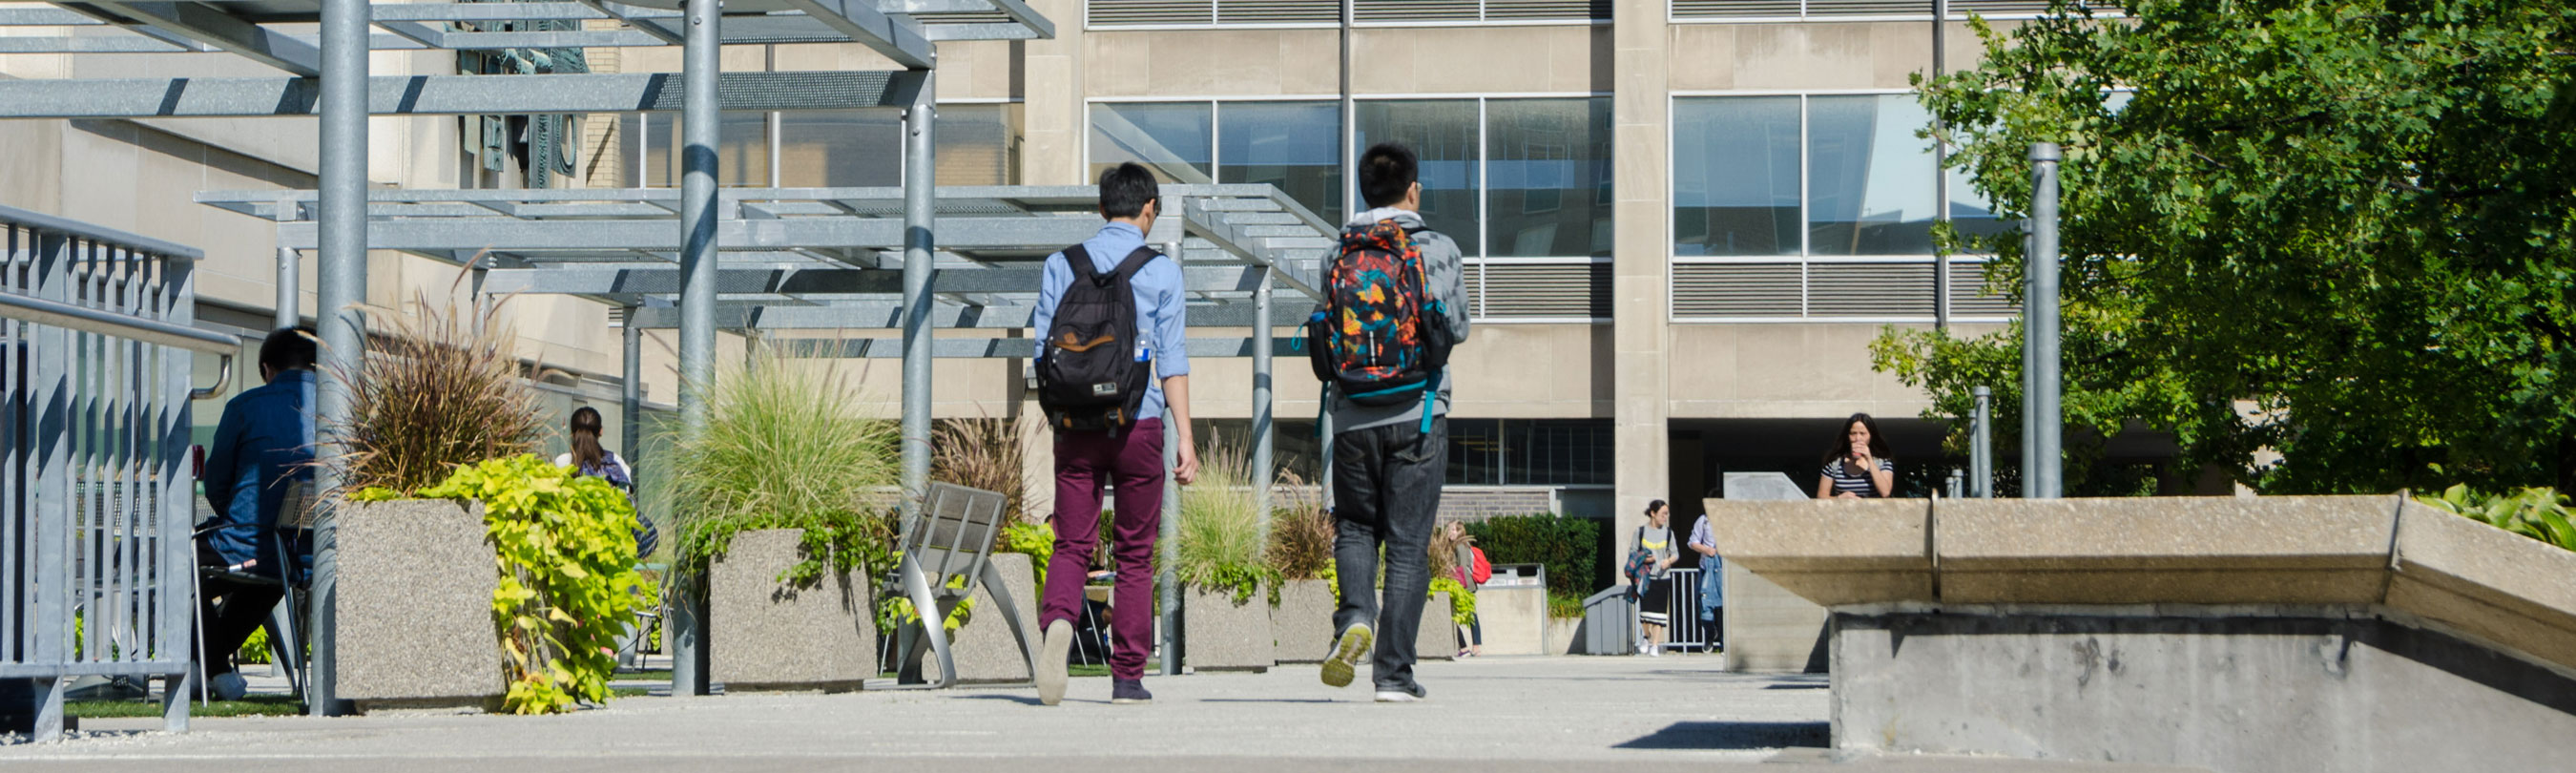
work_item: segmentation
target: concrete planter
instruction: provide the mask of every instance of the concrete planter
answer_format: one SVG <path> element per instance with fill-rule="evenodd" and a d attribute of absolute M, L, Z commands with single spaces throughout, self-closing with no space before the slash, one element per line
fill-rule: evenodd
<path fill-rule="evenodd" d="M 337 584 L 337 697 L 354 701 L 359 712 L 377 708 L 495 707 L 504 692 L 503 655 L 492 617 L 492 599 L 498 583 L 493 551 L 486 540 L 483 505 L 445 500 L 402 500 L 385 502 L 340 502 L 336 516 Z"/>
<path fill-rule="evenodd" d="M 1277 644 L 1275 655 L 1279 663 L 1319 663 L 1329 656 L 1334 633 L 1333 616 L 1337 606 L 1330 580 L 1289 580 L 1282 586 L 1279 603 L 1271 609 L 1273 634 Z"/>
<path fill-rule="evenodd" d="M 1540 654 L 1551 655 L 1568 655 L 1581 654 L 1582 627 L 1583 619 L 1578 617 L 1568 618 L 1551 618 L 1546 619 L 1545 646 Z M 1488 645 L 1487 652 L 1492 655 L 1494 649 Z"/>
<path fill-rule="evenodd" d="M 1187 589 L 1183 616 L 1185 664 L 1199 671 L 1230 670 L 1265 671 L 1276 663 L 1276 648 L 1266 588 L 1257 589 L 1244 603 L 1236 604 L 1231 590 L 1204 590 L 1194 587 Z"/>
<path fill-rule="evenodd" d="M 711 680 L 725 684 L 728 691 L 767 690 L 854 690 L 877 672 L 870 580 L 857 570 L 804 587 L 784 587 L 777 577 L 803 558 L 802 529 L 774 529 L 737 533 L 726 553 L 710 566 L 708 639 Z"/>
<path fill-rule="evenodd" d="M 1032 680 L 1028 660 L 989 588 L 978 584 L 969 621 L 951 636 L 952 657 L 959 672 L 959 683 L 971 684 L 1018 683 Z M 1041 632 L 1037 625 L 1038 599 L 1029 555 L 998 553 L 988 559 L 999 572 L 1020 617 L 1022 629 L 1028 633 L 1033 648 Z M 925 662 L 935 669 L 936 657 L 925 657 Z"/>
<path fill-rule="evenodd" d="M 1460 646 L 1449 592 L 1433 593 L 1423 608 L 1423 615 L 1416 639 L 1416 660 L 1454 660 Z"/>

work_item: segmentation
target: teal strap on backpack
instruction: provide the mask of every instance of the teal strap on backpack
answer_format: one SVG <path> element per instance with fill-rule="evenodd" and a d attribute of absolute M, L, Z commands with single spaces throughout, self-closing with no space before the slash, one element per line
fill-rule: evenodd
<path fill-rule="evenodd" d="M 1424 401 L 1419 432 L 1427 435 L 1432 426 L 1435 416 L 1436 400 L 1441 381 L 1445 374 L 1445 367 L 1435 372 L 1423 390 Z"/>

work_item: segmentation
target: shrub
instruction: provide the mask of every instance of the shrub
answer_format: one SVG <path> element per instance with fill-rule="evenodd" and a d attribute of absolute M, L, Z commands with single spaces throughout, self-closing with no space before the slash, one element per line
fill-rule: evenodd
<path fill-rule="evenodd" d="M 2576 550 L 2576 524 L 2571 524 L 2568 497 L 2551 488 L 2526 488 L 2510 493 L 2490 495 L 2476 492 L 2462 484 L 2453 486 L 2437 497 L 2425 496 L 2416 499 L 2430 506 L 2457 514 L 2562 548 Z"/>
<path fill-rule="evenodd" d="M 1248 450 L 1240 444 L 1228 444 L 1217 436 L 1202 450 L 1199 480 L 1180 492 L 1180 518 L 1176 573 L 1181 582 L 1208 590 L 1232 590 L 1236 603 L 1243 603 L 1264 584 L 1276 586 L 1277 572 L 1266 562 L 1261 518 L 1253 487 L 1268 482 L 1257 481 Z"/>
<path fill-rule="evenodd" d="M 1334 519 L 1321 505 L 1318 491 L 1305 485 L 1303 480 L 1293 472 L 1283 470 L 1280 474 L 1282 487 L 1286 490 L 1285 502 L 1272 512 L 1267 558 L 1271 568 L 1281 579 L 1289 580 L 1326 579 L 1334 575 L 1333 544 L 1337 531 Z"/>
<path fill-rule="evenodd" d="M 932 480 L 1003 494 L 1007 500 L 1005 511 L 1011 524 L 1037 522 L 1023 511 L 1025 483 L 1025 450 L 1032 437 L 1012 421 L 989 419 L 952 419 L 939 421 L 934 429 Z"/>
<path fill-rule="evenodd" d="M 1534 563 L 1545 565 L 1549 590 L 1552 595 L 1568 595 L 1579 601 L 1593 592 L 1599 564 L 1598 545 L 1599 527 L 1593 520 L 1554 514 L 1494 517 L 1467 527 L 1493 564 Z"/>
<path fill-rule="evenodd" d="M 675 431 L 667 448 L 648 461 L 648 496 L 679 523 L 673 561 L 687 574 L 700 574 L 741 532 L 780 528 L 802 529 L 805 558 L 780 577 L 780 582 L 800 586 L 820 579 L 828 568 L 838 573 L 864 567 L 872 576 L 892 564 L 893 513 L 867 500 L 900 484 L 897 423 L 850 414 L 850 406 L 865 402 L 834 367 L 808 367 L 763 351 L 748 366 L 725 374 L 706 390 L 706 426 L 693 436 Z"/>
<path fill-rule="evenodd" d="M 495 628 L 507 656 L 505 709 L 521 715 L 570 711 L 576 701 L 603 702 L 609 697 L 607 678 L 614 672 L 616 640 L 637 617 L 638 608 L 654 595 L 653 585 L 637 571 L 632 532 L 636 515 L 625 493 L 604 481 L 526 454 L 456 469 L 444 482 L 416 493 L 428 498 L 482 501 L 487 538 L 495 550 L 499 582 L 492 601 Z M 357 493 L 356 500 L 395 499 L 393 489 L 377 488 Z"/>
<path fill-rule="evenodd" d="M 517 334 L 494 318 L 507 299 L 493 304 L 476 319 L 458 309 L 454 300 L 434 304 L 424 291 L 415 302 L 417 314 L 397 317 L 371 341 L 369 354 L 352 370 L 344 368 L 332 374 L 349 387 L 349 416 L 330 432 L 343 449 L 328 462 L 336 467 L 347 492 L 379 487 L 406 496 L 445 480 L 458 467 L 533 452 L 544 433 L 536 393 L 524 379 L 515 352 Z"/>
<path fill-rule="evenodd" d="M 1449 592 L 1452 606 L 1452 618 L 1458 625 L 1465 626 L 1471 623 L 1476 613 L 1476 597 L 1454 578 L 1443 575 L 1434 577 L 1429 586 L 1428 593 L 1433 594 Z"/>

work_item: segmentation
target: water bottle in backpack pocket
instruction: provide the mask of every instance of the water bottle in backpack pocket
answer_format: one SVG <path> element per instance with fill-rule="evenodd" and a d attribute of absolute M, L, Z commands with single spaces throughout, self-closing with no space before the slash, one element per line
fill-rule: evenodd
<path fill-rule="evenodd" d="M 1110 273 L 1099 272 L 1085 249 L 1077 244 L 1061 253 L 1075 276 L 1057 302 L 1037 367 L 1040 405 L 1050 424 L 1060 430 L 1094 431 L 1122 429 L 1135 423 L 1151 382 L 1152 367 L 1148 350 L 1143 345 L 1132 283 L 1134 276 L 1160 254 L 1140 246 Z"/>
<path fill-rule="evenodd" d="M 1395 405 L 1416 400 L 1428 402 L 1436 393 L 1451 349 L 1457 342 L 1442 301 L 1431 299 L 1425 262 L 1412 236 L 1417 231 L 1388 220 L 1344 230 L 1340 252 L 1326 274 L 1326 306 L 1308 319 L 1306 333 L 1310 362 L 1318 379 L 1353 403 L 1374 406 Z"/>

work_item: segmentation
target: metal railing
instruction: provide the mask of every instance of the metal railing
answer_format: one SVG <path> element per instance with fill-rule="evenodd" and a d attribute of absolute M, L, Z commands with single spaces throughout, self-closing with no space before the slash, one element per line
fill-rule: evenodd
<path fill-rule="evenodd" d="M 1672 583 L 1672 591 L 1668 596 L 1666 644 L 1669 649 L 1706 652 L 1719 645 L 1717 625 L 1699 619 L 1699 605 L 1702 594 L 1700 569 L 1675 568 L 1667 571 L 1667 582 Z"/>
<path fill-rule="evenodd" d="M 65 694 L 76 677 L 168 678 L 166 721 L 171 730 L 184 730 L 193 637 L 194 548 L 188 538 L 195 489 L 189 463 L 192 400 L 218 392 L 240 340 L 193 328 L 193 263 L 203 256 L 198 250 L 36 213 L 0 208 L 0 380 L 0 719 L 43 740 L 61 735 Z M 218 354 L 225 374 L 212 389 L 193 389 L 195 353 Z"/>

